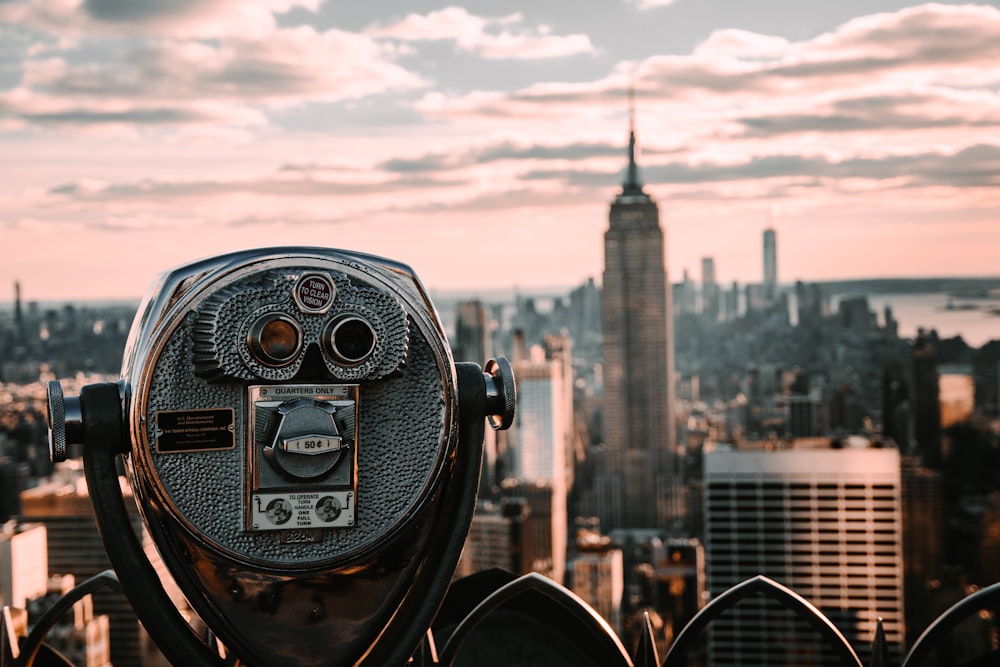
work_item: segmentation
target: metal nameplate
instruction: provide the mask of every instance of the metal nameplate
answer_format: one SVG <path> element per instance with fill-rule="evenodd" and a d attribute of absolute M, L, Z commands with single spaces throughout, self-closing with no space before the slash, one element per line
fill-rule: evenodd
<path fill-rule="evenodd" d="M 235 447 L 234 409 L 230 408 L 215 408 L 211 409 L 181 410 L 158 411 L 155 416 L 155 435 L 157 451 L 161 453 L 184 452 L 231 449 Z"/>

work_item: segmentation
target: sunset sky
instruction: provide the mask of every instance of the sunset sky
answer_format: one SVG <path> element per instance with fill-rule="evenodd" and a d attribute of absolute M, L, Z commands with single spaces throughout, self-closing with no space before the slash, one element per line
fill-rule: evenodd
<path fill-rule="evenodd" d="M 763 229 L 777 229 L 780 280 L 933 275 L 1000 275 L 1000 2 L 916 4 L 892 0 L 580 0 L 553 2 L 339 2 L 316 0 L 0 0 L 0 301 L 10 300 L 17 279 L 27 300 L 141 297 L 156 272 L 200 257 L 246 247 L 300 244 L 358 249 L 409 263 L 432 289 L 571 286 L 601 274 L 608 207 L 623 179 L 629 122 L 628 90 L 634 88 L 641 176 L 660 207 L 671 280 L 700 276 L 701 257 L 713 256 L 720 281 L 760 282 Z"/>

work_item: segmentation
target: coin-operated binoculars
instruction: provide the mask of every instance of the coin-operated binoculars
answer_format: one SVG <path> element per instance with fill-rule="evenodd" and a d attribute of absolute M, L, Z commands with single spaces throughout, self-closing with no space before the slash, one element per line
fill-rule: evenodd
<path fill-rule="evenodd" d="M 352 252 L 298 247 L 239 252 L 196 262 L 161 275 L 140 307 L 131 331 L 120 382 L 84 386 L 79 397 L 64 396 L 58 381 L 49 386 L 52 458 L 65 459 L 68 445 L 81 444 L 88 484 L 104 543 L 127 596 L 150 635 L 173 664 L 223 664 L 218 648 L 201 641 L 176 611 L 132 531 L 117 478 L 116 455 L 124 456 L 138 506 L 162 558 L 187 599 L 231 657 L 246 665 L 390 665 L 406 663 L 429 627 L 451 580 L 475 508 L 485 419 L 497 430 L 508 427 L 514 414 L 514 380 L 507 360 L 492 360 L 485 366 L 453 362 L 438 316 L 413 271 L 400 263 Z"/>

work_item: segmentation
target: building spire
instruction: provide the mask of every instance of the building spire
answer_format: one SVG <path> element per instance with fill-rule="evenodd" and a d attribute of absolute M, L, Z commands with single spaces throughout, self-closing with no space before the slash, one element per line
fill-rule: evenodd
<path fill-rule="evenodd" d="M 644 195 L 636 161 L 635 150 L 636 141 L 635 136 L 635 109 L 634 88 L 631 82 L 628 89 L 629 109 L 629 134 L 628 165 L 625 180 L 623 183 L 623 188 L 622 195 Z"/>

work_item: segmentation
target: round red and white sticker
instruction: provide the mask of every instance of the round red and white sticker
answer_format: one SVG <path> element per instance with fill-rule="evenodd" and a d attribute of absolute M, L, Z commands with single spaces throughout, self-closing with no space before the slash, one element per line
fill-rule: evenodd
<path fill-rule="evenodd" d="M 328 276 L 321 274 L 311 273 L 302 275 L 296 283 L 294 297 L 297 304 L 304 312 L 320 313 L 326 311 L 331 306 L 336 295 L 336 287 Z"/>

